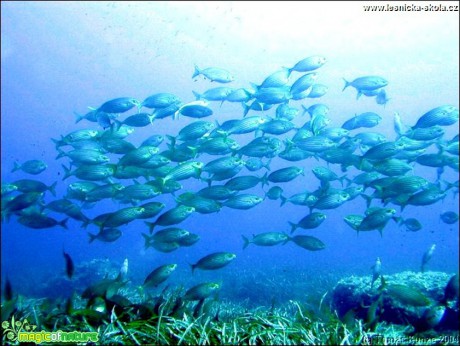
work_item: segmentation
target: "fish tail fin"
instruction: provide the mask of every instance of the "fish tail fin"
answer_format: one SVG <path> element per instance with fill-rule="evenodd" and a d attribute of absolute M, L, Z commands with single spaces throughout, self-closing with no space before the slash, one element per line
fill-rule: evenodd
<path fill-rule="evenodd" d="M 64 165 L 62 163 L 62 166 L 64 170 L 64 176 L 62 180 L 64 180 L 71 176 L 72 174 L 70 167 L 68 168 Z"/>
<path fill-rule="evenodd" d="M 76 118 L 75 119 L 75 124 L 79 123 L 79 122 L 85 118 L 84 115 L 80 114 L 76 112 L 73 112 Z"/>
<path fill-rule="evenodd" d="M 301 105 L 301 106 L 303 110 L 302 115 L 303 117 L 306 113 L 310 113 L 308 111 L 308 109 L 305 105 Z"/>
<path fill-rule="evenodd" d="M 260 86 L 254 83 L 250 82 L 251 87 L 254 89 L 254 93 L 256 93 L 260 88 Z"/>
<path fill-rule="evenodd" d="M 342 177 L 338 177 L 340 178 L 338 179 L 341 184 L 342 188 L 344 184 L 344 180 L 348 180 L 348 181 L 349 183 L 349 179 L 347 177 L 347 175 L 343 175 Z"/>
<path fill-rule="evenodd" d="M 373 198 L 371 197 L 373 196 L 369 196 L 365 194 L 361 194 L 361 195 L 366 201 L 366 206 L 368 209 L 371 203 Z"/>
<path fill-rule="evenodd" d="M 298 228 L 297 224 L 291 223 L 293 222 L 288 222 L 291 227 L 291 234 Z"/>
<path fill-rule="evenodd" d="M 64 145 L 63 138 L 62 134 L 61 136 L 61 139 L 57 139 L 51 138 L 51 139 L 55 145 L 56 149 L 57 149 L 62 146 Z"/>
<path fill-rule="evenodd" d="M 17 162 L 15 160 L 14 165 L 14 167 L 11 172 L 13 172 L 17 171 L 21 169 L 21 165 Z"/>
<path fill-rule="evenodd" d="M 192 92 L 194 95 L 196 99 L 196 100 L 200 100 L 202 99 L 202 95 L 199 93 L 195 91 L 192 91 Z"/>
<path fill-rule="evenodd" d="M 266 171 L 265 174 L 262 176 L 261 181 L 262 188 L 266 185 L 268 185 L 268 174 Z"/>
<path fill-rule="evenodd" d="M 393 220 L 394 221 L 399 225 L 404 221 L 402 217 L 400 216 L 396 216 L 392 217 Z"/>
<path fill-rule="evenodd" d="M 68 230 L 67 223 L 67 222 L 69 219 L 70 218 L 66 218 L 62 220 L 63 221 L 58 222 L 58 226 L 59 225 L 65 229 Z"/>
<path fill-rule="evenodd" d="M 352 84 L 349 82 L 344 78 L 341 78 L 344 80 L 345 84 L 342 90 L 342 92 L 349 86 Z"/>
<path fill-rule="evenodd" d="M 62 157 L 66 156 L 66 153 L 62 150 L 61 150 L 58 148 L 57 147 L 58 155 L 57 154 L 56 159 L 62 158 Z"/>
<path fill-rule="evenodd" d="M 270 168 L 270 164 L 272 160 L 272 158 L 268 158 L 270 159 L 264 164 L 261 166 L 267 169 L 267 171 L 268 171 L 272 170 Z"/>
<path fill-rule="evenodd" d="M 150 243 L 152 239 L 152 237 L 145 233 L 141 233 L 144 239 L 145 243 L 144 245 L 145 249 L 146 249 L 150 247 L 151 247 Z M 148 224 L 150 224 L 149 222 Z M 146 223 L 147 225 L 147 222 Z"/>
<path fill-rule="evenodd" d="M 114 118 L 113 127 L 115 131 L 118 131 L 120 129 L 123 124 L 123 122 L 119 120 L 115 119 Z"/>
<path fill-rule="evenodd" d="M 97 237 L 97 235 L 93 234 L 88 232 L 89 239 L 89 243 L 92 243 Z"/>
<path fill-rule="evenodd" d="M 250 105 L 249 107 L 246 103 L 242 102 L 241 105 L 242 103 L 243 111 L 243 117 L 247 117 L 246 116 L 248 113 L 250 109 Z"/>
<path fill-rule="evenodd" d="M 286 70 L 287 72 L 287 77 L 289 78 L 291 73 L 293 70 L 292 68 L 284 67 L 285 66 L 281 67 L 282 70 Z"/>
<path fill-rule="evenodd" d="M 57 184 L 57 181 L 55 182 L 51 185 L 48 188 L 48 189 L 54 197 L 56 197 L 56 193 L 55 189 Z"/>
<path fill-rule="evenodd" d="M 242 237 L 244 242 L 243 246 L 243 250 L 248 246 L 250 242 L 249 242 L 248 238 L 246 238 L 243 234 Z"/>
<path fill-rule="evenodd" d="M 145 221 L 144 223 L 149 227 L 149 231 L 151 235 L 152 234 L 153 230 L 156 225 L 156 223 L 155 222 L 151 222 Z"/>
<path fill-rule="evenodd" d="M 288 199 L 282 195 L 280 197 L 281 200 L 280 207 L 284 205 L 287 201 Z"/>
<path fill-rule="evenodd" d="M 194 72 L 192 76 L 192 78 L 194 78 L 201 74 L 201 71 L 195 63 L 194 68 Z"/>
<path fill-rule="evenodd" d="M 171 142 L 167 144 L 169 149 L 173 149 L 175 145 L 176 141 L 176 137 L 170 135 L 166 135 L 166 136 L 170 141 Z"/>

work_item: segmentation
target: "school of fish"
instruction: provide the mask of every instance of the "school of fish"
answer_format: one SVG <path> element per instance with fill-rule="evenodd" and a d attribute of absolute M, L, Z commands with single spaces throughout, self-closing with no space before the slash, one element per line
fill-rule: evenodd
<path fill-rule="evenodd" d="M 196 101 L 184 102 L 172 93 L 157 93 L 140 100 L 130 97 L 115 98 L 90 109 L 85 115 L 77 114 L 76 122 L 86 121 L 89 126 L 54 139 L 58 159 L 63 161 L 63 178 L 67 184 L 67 193 L 58 200 L 55 190 L 57 182 L 48 185 L 37 179 L 23 179 L 2 183 L 2 222 L 14 217 L 24 226 L 35 229 L 44 229 L 57 226 L 67 228 L 68 217 L 76 220 L 84 229 L 92 224 L 99 232 L 89 234 L 89 241 L 115 242 L 122 236 L 124 228 L 136 219 L 145 221 L 144 230 L 138 234 L 144 238 L 146 247 L 162 252 L 171 252 L 183 246 L 193 246 L 201 237 L 180 227 L 181 222 L 194 214 L 218 213 L 222 208 L 245 210 L 256 207 L 266 199 L 280 200 L 280 208 L 287 203 L 302 206 L 306 215 L 299 220 L 286 220 L 290 235 L 283 230 L 243 236 L 243 249 L 252 244 L 256 246 L 274 246 L 291 242 L 310 251 L 322 250 L 327 246 L 318 238 L 308 235 L 291 235 L 298 230 L 318 228 L 327 219 L 327 214 L 358 197 L 366 199 L 368 209 L 345 217 L 344 222 L 357 232 L 382 231 L 391 219 L 412 233 L 423 228 L 416 218 L 403 218 L 402 213 L 407 205 L 423 207 L 443 200 L 449 191 L 458 194 L 458 181 L 450 182 L 441 179 L 445 169 L 459 170 L 459 137 L 445 138 L 445 127 L 455 125 L 459 118 L 459 109 L 451 105 L 441 105 L 422 114 L 412 126 L 404 123 L 400 114 L 394 114 L 395 139 L 386 138 L 383 134 L 367 130 L 378 126 L 383 117 L 373 112 L 367 112 L 353 116 L 340 126 L 332 126 L 333 120 L 328 117 L 329 106 L 315 101 L 328 92 L 328 87 L 317 82 L 319 70 L 326 62 L 326 57 L 312 56 L 297 62 L 292 68 L 281 68 L 268 76 L 259 84 L 252 83 L 246 88 L 217 86 L 200 93 L 193 91 Z M 383 106 L 389 101 L 385 89 L 389 82 L 382 77 L 369 75 L 345 81 L 344 93 L 349 86 L 357 90 L 357 99 L 362 96 L 375 98 L 376 103 Z M 153 130 L 157 122 L 168 116 L 179 122 L 183 116 L 196 119 L 176 133 L 153 134 L 136 147 L 129 140 L 137 128 L 150 126 Z M 216 252 L 203 257 L 190 266 L 192 270 L 217 270 L 232 262 L 237 255 L 227 252 Z M 227 84 L 235 81 L 235 77 L 225 69 L 213 67 L 201 69 L 196 65 L 192 78 L 204 78 L 215 83 Z M 283 185 L 311 172 L 318 180 L 318 188 L 312 191 L 304 190 L 290 196 L 284 196 Z M 157 268 L 145 279 L 144 285 L 154 287 L 164 282 L 176 268 L 177 264 L 168 264 Z M 46 170 L 47 164 L 39 159 L 15 163 L 13 170 L 37 175 Z M 221 123 L 216 115 L 225 102 L 242 103 L 241 115 Z M 83 213 L 104 200 L 114 200 L 113 211 L 90 218 Z M 218 283 L 207 283 L 186 294 L 186 299 L 201 299 L 219 288 Z M 437 169 L 437 180 L 431 181 L 412 173 L 415 164 Z M 180 183 L 189 179 L 200 181 L 203 188 L 187 192 Z M 447 211 L 439 217 L 449 225 L 458 221 L 458 213 Z M 176 205 L 167 205 L 154 199 L 163 194 L 173 194 Z M 284 168 L 271 170 L 274 160 L 284 163 Z M 246 192 L 260 185 L 260 194 Z M 70 255 L 64 253 L 67 264 L 71 262 Z M 307 100 L 310 106 L 298 105 Z M 64 215 L 58 219 L 53 214 Z"/>

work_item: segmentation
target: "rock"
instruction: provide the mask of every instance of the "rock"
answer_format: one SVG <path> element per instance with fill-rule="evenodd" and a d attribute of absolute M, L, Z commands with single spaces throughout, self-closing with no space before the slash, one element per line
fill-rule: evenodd
<path fill-rule="evenodd" d="M 445 288 L 453 274 L 438 272 L 427 272 L 423 273 L 407 271 L 391 275 L 384 275 L 385 284 L 381 287 L 381 280 L 377 280 L 371 289 L 372 275 L 363 277 L 353 276 L 340 280 L 333 289 L 332 306 L 337 312 L 340 318 L 344 318 L 348 311 L 347 319 L 351 311 L 355 318 L 361 319 L 370 325 L 375 322 L 374 317 L 379 321 L 384 321 L 395 324 L 412 325 L 418 331 L 430 329 L 443 330 L 458 329 L 459 313 L 458 296 L 454 303 L 442 304 Z"/>

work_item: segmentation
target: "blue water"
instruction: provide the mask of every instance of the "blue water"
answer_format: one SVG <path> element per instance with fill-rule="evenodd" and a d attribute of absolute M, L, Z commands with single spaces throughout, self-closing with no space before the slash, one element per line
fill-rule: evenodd
<path fill-rule="evenodd" d="M 229 87 L 250 87 L 249 82 L 260 83 L 271 73 L 311 55 L 324 55 L 328 62 L 318 70 L 318 82 L 329 86 L 329 92 L 319 99 L 306 99 L 289 103 L 300 109 L 319 102 L 328 105 L 331 125 L 338 127 L 355 114 L 376 111 L 383 119 L 378 127 L 369 130 L 383 133 L 389 140 L 394 140 L 393 117 L 397 111 L 407 125 L 413 125 L 422 114 L 440 105 L 449 104 L 458 108 L 459 92 L 459 21 L 457 13 L 364 13 L 360 3 L 331 4 L 309 3 L 139 3 L 76 3 L 2 2 L 1 61 L 1 180 L 5 183 L 24 178 L 37 179 L 49 185 L 58 180 L 57 195 L 61 199 L 74 176 L 62 182 L 64 160 L 55 160 L 57 153 L 52 139 L 78 129 L 93 128 L 98 125 L 85 121 L 75 124 L 74 112 L 84 113 L 110 99 L 127 96 L 141 99 L 158 92 L 172 92 L 184 102 L 194 101 L 192 90 L 200 92 L 219 85 L 200 78 L 191 79 L 195 63 L 202 68 L 213 66 L 228 69 L 237 78 Z M 92 259 L 108 259 L 117 267 L 128 257 L 131 281 L 138 286 L 155 267 L 168 263 L 179 264 L 170 281 L 188 287 L 204 281 L 222 281 L 222 297 L 254 298 L 254 292 L 284 294 L 283 298 L 307 296 L 313 281 L 316 285 L 350 275 L 368 275 L 376 257 L 381 257 L 384 274 L 407 270 L 419 271 L 423 253 L 434 243 L 438 246 L 427 268 L 434 271 L 457 272 L 459 249 L 458 224 L 446 225 L 438 219 L 441 211 L 458 211 L 458 198 L 450 190 L 443 201 L 426 207 L 407 206 L 402 214 L 396 206 L 397 216 L 416 217 L 424 226 L 420 232 L 407 232 L 391 220 L 381 235 L 376 231 L 356 233 L 342 219 L 349 214 L 364 214 L 366 203 L 360 197 L 334 210 L 326 210 L 327 219 L 318 229 L 298 230 L 294 233 L 316 236 L 327 245 L 323 251 L 310 252 L 291 243 L 265 248 L 251 245 L 243 251 L 242 237 L 269 231 L 290 232 L 288 221 L 297 222 L 309 212 L 307 208 L 290 204 L 280 207 L 278 201 L 267 200 L 250 210 L 222 209 L 219 213 L 203 215 L 195 213 L 179 226 L 202 236 L 194 246 L 167 253 L 145 248 L 141 233 L 148 230 L 141 220 L 122 227 L 123 236 L 114 243 L 88 242 L 87 231 L 97 233 L 95 225 L 84 231 L 79 222 L 70 218 L 67 231 L 59 227 L 41 230 L 25 228 L 13 217 L 2 225 L 2 288 L 7 275 L 15 291 L 25 295 L 39 295 L 36 290 L 51 276 L 64 276 L 63 248 L 70 255 L 77 266 Z M 386 90 L 390 100 L 386 107 L 377 104 L 373 98 L 362 97 L 357 101 L 355 89 L 349 88 L 342 92 L 344 78 L 349 80 L 366 75 L 379 75 L 390 81 Z M 294 163 L 275 158 L 270 166 L 272 170 L 293 165 L 304 167 L 305 174 L 288 183 L 280 183 L 286 197 L 305 190 L 313 191 L 320 185 L 310 168 L 327 163 L 312 158 Z M 194 119 L 183 117 L 155 120 L 152 126 L 137 129 L 127 139 L 137 146 L 151 134 L 175 134 Z M 189 264 L 216 250 L 234 252 L 238 257 L 225 268 L 215 271 L 196 271 L 192 277 Z M 210 102 L 215 115 L 205 120 L 223 121 L 242 117 L 242 106 L 237 104 Z M 48 164 L 48 169 L 37 177 L 21 172 L 10 173 L 15 161 L 21 162 L 39 158 Z M 127 206 L 104 201 L 92 209 L 83 211 L 90 217 Z M 413 173 L 435 182 L 437 169 L 415 165 Z M 207 184 L 192 179 L 183 182 L 184 191 L 197 191 Z M 447 166 L 442 179 L 451 182 L 458 181 L 458 172 Z M 166 203 L 165 211 L 176 205 L 171 194 L 154 199 Z M 445 128 L 447 140 L 458 134 L 458 124 Z M 253 138 L 253 134 L 233 136 L 243 144 Z M 294 121 L 298 127 L 309 119 L 300 115 Z M 259 186 L 246 192 L 264 196 Z M 329 165 L 337 173 L 341 173 L 338 165 Z M 274 115 L 275 107 L 263 114 Z M 45 200 L 51 202 L 52 196 L 47 192 Z M 49 214 L 61 221 L 62 215 Z M 360 173 L 351 168 L 350 176 Z M 245 169 L 239 174 L 252 174 Z"/>

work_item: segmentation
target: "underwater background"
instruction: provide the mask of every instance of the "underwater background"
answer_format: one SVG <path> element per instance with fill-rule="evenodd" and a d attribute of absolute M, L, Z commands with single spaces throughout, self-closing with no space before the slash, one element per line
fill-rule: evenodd
<path fill-rule="evenodd" d="M 173 93 L 185 104 L 196 100 L 192 91 L 202 93 L 214 87 L 251 88 L 251 83 L 259 85 L 270 74 L 310 56 L 321 55 L 327 62 L 317 70 L 319 82 L 328 88 L 323 97 L 289 100 L 289 105 L 300 110 L 292 122 L 297 129 L 311 118 L 302 108 L 321 102 L 329 107 L 330 127 L 338 127 L 357 114 L 374 111 L 382 118 L 375 128 L 354 130 L 378 132 L 391 141 L 398 139 L 393 125 L 396 112 L 406 126 L 413 126 L 422 115 L 439 106 L 450 105 L 458 109 L 459 91 L 459 12 L 364 12 L 362 2 L 163 2 L 1 2 L 1 185 L 21 179 L 36 179 L 49 186 L 57 181 L 55 197 L 45 192 L 46 203 L 65 196 L 69 184 L 78 180 L 75 176 L 62 180 L 70 159 L 59 157 L 53 140 L 79 129 L 103 129 L 99 124 L 85 120 L 75 123 L 75 113 L 84 114 L 110 100 L 120 97 L 131 97 L 141 101 L 154 93 Z M 71 256 L 77 277 L 80 268 L 98 259 L 118 269 L 128 259 L 130 285 L 139 286 L 153 269 L 163 264 L 176 263 L 178 267 L 168 280 L 168 285 L 188 288 L 203 282 L 221 283 L 219 299 L 254 308 L 285 303 L 293 299 L 304 302 L 317 301 L 341 279 L 350 276 L 370 276 L 377 257 L 381 259 L 383 275 L 409 271 L 419 272 L 424 253 L 435 243 L 436 248 L 425 270 L 443 272 L 450 276 L 458 272 L 459 242 L 458 223 L 446 224 L 439 216 L 445 211 L 458 211 L 458 151 L 456 167 L 446 166 L 439 180 L 436 168 L 413 163 L 411 172 L 433 183 L 456 182 L 441 201 L 425 206 L 407 205 L 401 213 L 400 206 L 389 204 L 402 219 L 415 218 L 424 226 L 418 232 L 411 232 L 391 219 L 382 231 L 356 232 L 342 220 L 349 214 L 365 215 L 366 199 L 359 197 L 333 209 L 321 210 L 328 217 L 316 229 L 296 229 L 293 235 L 313 235 L 326 245 L 321 251 L 310 251 L 291 242 L 267 247 L 250 244 L 245 250 L 242 235 L 249 238 L 264 232 L 292 232 L 289 222 L 296 223 L 309 213 L 308 207 L 268 199 L 248 210 L 223 207 L 219 212 L 206 214 L 194 213 L 176 226 L 201 236 L 196 244 L 167 253 L 144 247 L 143 233 L 149 232 L 142 219 L 118 227 L 124 234 L 114 242 L 89 241 L 88 232 L 97 234 L 97 225 L 82 226 L 82 222 L 69 218 L 66 229 L 59 227 L 34 229 L 21 225 L 14 214 L 1 224 L 1 271 L 2 289 L 7 277 L 15 293 L 32 298 L 68 298 L 75 289 L 79 294 L 87 287 L 75 287 L 66 275 L 63 251 Z M 254 172 L 244 169 L 238 175 L 262 176 L 284 167 L 297 166 L 305 172 L 292 181 L 255 187 L 243 192 L 263 197 L 271 186 L 281 186 L 285 198 L 303 191 L 315 191 L 321 184 L 310 169 L 319 166 L 328 167 L 340 176 L 345 174 L 351 179 L 362 172 L 352 167 L 343 173 L 338 165 L 313 157 L 294 163 L 274 157 L 267 168 Z M 197 120 L 187 116 L 169 116 L 144 127 L 139 127 L 125 139 L 137 147 L 152 134 L 176 136 L 183 127 Z M 381 76 L 389 82 L 385 89 L 389 100 L 385 105 L 377 103 L 374 97 L 356 97 L 356 90 L 350 87 L 342 91 L 345 79 L 351 81 L 362 76 Z M 244 118 L 242 103 L 208 101 L 213 114 L 201 120 L 222 123 L 228 120 Z M 234 253 L 237 257 L 225 267 L 217 270 L 191 270 L 190 266 L 206 255 L 220 251 Z M 196 192 L 208 185 L 204 180 L 188 179 L 180 182 L 184 188 L 173 195 L 168 193 L 143 202 L 157 201 L 165 204 L 164 212 L 176 206 L 175 197 L 186 191 Z M 230 71 L 235 80 L 225 85 L 199 76 L 192 78 L 196 64 L 199 68 L 216 67 Z M 81 211 L 90 218 L 130 206 L 107 199 Z M 20 170 L 12 172 L 15 164 L 34 159 L 43 160 L 48 168 L 34 177 Z M 444 127 L 443 139 L 449 140 L 458 134 L 458 123 Z M 254 133 L 231 136 L 242 146 L 254 139 Z M 249 115 L 275 116 L 276 106 L 263 112 L 249 111 Z M 206 163 L 221 156 L 202 155 L 195 158 Z M 302 73 L 293 71 L 289 80 L 291 84 Z M 88 278 L 88 284 L 103 278 L 102 274 Z M 295 131 L 278 136 L 282 140 L 292 137 Z M 67 216 L 50 212 L 59 222 Z M 160 145 L 160 152 L 168 148 L 166 138 Z M 339 181 L 331 181 L 331 187 L 343 188 Z M 132 110 L 118 117 L 122 119 L 137 112 Z M 116 163 L 122 155 L 113 155 L 110 163 Z M 132 184 L 132 180 L 119 180 L 124 185 Z M 383 206 L 376 198 L 371 206 Z M 428 152 L 437 153 L 438 149 L 433 145 Z M 152 290 L 158 294 L 166 284 Z"/>

